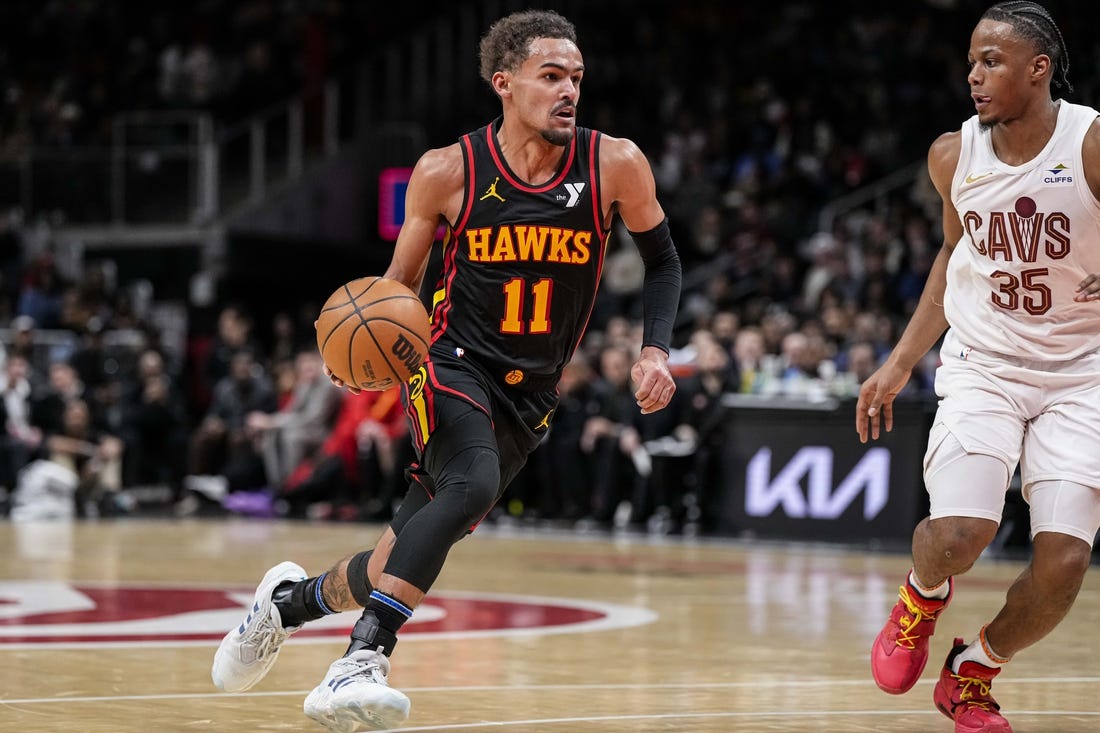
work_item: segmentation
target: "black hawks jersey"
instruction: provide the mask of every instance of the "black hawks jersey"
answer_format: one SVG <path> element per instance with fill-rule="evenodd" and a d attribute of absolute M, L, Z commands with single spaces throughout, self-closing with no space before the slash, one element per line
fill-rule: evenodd
<path fill-rule="evenodd" d="M 599 186 L 598 153 L 601 133 L 578 127 L 571 143 L 565 147 L 561 167 L 551 180 L 535 186 L 521 180 L 509 168 L 495 139 L 499 120 L 461 138 L 465 170 L 464 204 L 456 222 L 445 232 L 442 273 L 433 300 L 433 344 L 457 355 L 472 358 L 511 384 L 552 382 L 572 355 L 584 331 L 594 304 L 608 232 L 603 225 Z"/>

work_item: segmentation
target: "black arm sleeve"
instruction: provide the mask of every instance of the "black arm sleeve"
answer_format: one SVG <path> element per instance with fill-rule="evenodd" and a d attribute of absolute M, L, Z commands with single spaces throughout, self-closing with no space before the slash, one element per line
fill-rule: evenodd
<path fill-rule="evenodd" d="M 682 280 L 681 263 L 671 238 L 667 218 L 652 229 L 641 233 L 630 232 L 644 263 L 645 273 L 642 293 L 643 307 L 643 346 L 655 346 L 669 352 L 680 296 Z"/>

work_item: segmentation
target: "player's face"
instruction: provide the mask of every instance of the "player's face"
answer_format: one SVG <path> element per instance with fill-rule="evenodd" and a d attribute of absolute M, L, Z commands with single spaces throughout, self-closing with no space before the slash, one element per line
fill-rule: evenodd
<path fill-rule="evenodd" d="M 563 146 L 569 143 L 575 133 L 576 109 L 580 94 L 580 86 L 584 71 L 583 58 L 577 46 L 569 40 L 541 38 L 533 41 L 531 54 L 512 77 L 510 88 L 515 105 L 514 109 L 527 124 L 538 131 L 550 143 Z"/>
<path fill-rule="evenodd" d="M 1032 44 L 1018 35 L 1012 26 L 1006 23 L 986 19 L 979 22 L 972 35 L 968 56 L 969 68 L 968 81 L 980 124 L 987 127 L 1016 118 L 1025 109 L 1033 94 L 1032 77 L 1036 55 Z"/>

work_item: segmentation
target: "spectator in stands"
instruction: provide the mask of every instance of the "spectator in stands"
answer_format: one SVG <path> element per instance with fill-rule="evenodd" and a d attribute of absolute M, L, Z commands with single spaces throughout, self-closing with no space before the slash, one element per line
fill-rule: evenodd
<path fill-rule="evenodd" d="M 41 368 L 44 374 L 46 365 L 42 363 L 44 351 L 36 348 L 36 324 L 32 316 L 20 315 L 11 320 L 11 343 L 7 348 L 7 354 L 19 354 L 26 358 L 32 369 Z"/>
<path fill-rule="evenodd" d="M 172 488 L 174 498 L 178 499 L 184 468 L 187 445 L 185 406 L 176 381 L 167 369 L 162 354 L 155 350 L 149 349 L 142 352 L 138 358 L 136 373 L 123 397 L 124 419 L 123 437 L 128 447 L 124 464 L 126 485 L 160 485 Z"/>
<path fill-rule="evenodd" d="M 46 329 L 56 328 L 60 325 L 63 294 L 67 286 L 58 269 L 52 256 L 47 254 L 35 258 L 27 268 L 17 304 L 17 314 L 31 317 L 37 328 Z"/>
<path fill-rule="evenodd" d="M 855 315 L 850 336 L 850 342 L 866 342 L 872 344 L 875 351 L 876 359 L 881 359 L 888 354 L 893 342 L 889 339 L 891 318 L 887 314 L 864 311 Z"/>
<path fill-rule="evenodd" d="M 693 337 L 697 352 L 695 374 L 683 380 L 678 388 L 685 406 L 682 421 L 675 432 L 680 441 L 691 443 L 694 447 L 686 467 L 680 466 L 682 497 L 672 519 L 679 524 L 693 524 L 703 532 L 717 528 L 723 501 L 722 459 L 725 449 L 725 426 L 729 416 L 728 408 L 722 403 L 722 396 L 740 391 L 743 380 L 738 371 L 738 363 L 712 334 L 701 332 Z M 759 332 L 749 329 L 742 332 L 750 339 Z"/>
<path fill-rule="evenodd" d="M 44 435 L 39 455 L 18 477 L 12 511 L 12 519 L 29 519 L 53 517 L 92 516 L 122 512 L 121 505 L 115 500 L 121 485 L 121 475 L 124 446 L 119 437 L 96 430 L 88 404 L 77 397 L 66 402 L 58 426 Z"/>
<path fill-rule="evenodd" d="M 619 504 L 633 496 L 639 476 L 636 460 L 642 451 L 641 438 L 636 422 L 638 412 L 630 377 L 633 350 L 621 343 L 610 342 L 600 354 L 597 394 L 598 410 L 584 424 L 580 441 L 581 450 L 590 455 L 594 467 L 592 519 L 599 527 L 611 528 Z M 623 328 L 624 333 L 629 331 L 628 321 Z"/>
<path fill-rule="evenodd" d="M 711 335 L 728 354 L 732 354 L 737 334 L 740 328 L 741 321 L 737 312 L 733 310 L 723 310 L 717 312 L 711 317 L 708 329 Z"/>
<path fill-rule="evenodd" d="M 320 448 L 297 465 L 281 488 L 280 497 L 287 503 L 288 516 L 328 519 L 384 521 L 392 515 L 401 466 L 398 462 L 399 444 L 408 440 L 406 422 L 400 399 L 399 388 L 382 391 L 368 391 L 356 395 L 346 392 L 336 392 L 341 401 L 335 422 Z"/>
<path fill-rule="evenodd" d="M 766 346 L 763 332 L 758 326 L 745 326 L 738 330 L 734 340 L 733 353 L 734 362 L 740 375 L 739 386 L 735 391 L 747 394 L 760 394 L 772 376 L 767 360 L 769 356 L 766 351 Z"/>
<path fill-rule="evenodd" d="M 935 250 L 924 241 L 912 240 L 909 244 L 906 257 L 896 279 L 895 288 L 902 313 L 906 315 L 912 314 L 916 308 L 934 260 Z"/>
<path fill-rule="evenodd" d="M 264 353 L 254 331 L 254 321 L 242 304 L 230 303 L 222 307 L 218 316 L 216 333 L 205 364 L 204 375 L 207 384 L 214 386 L 230 373 L 230 365 L 236 355 L 242 350 L 247 350 L 253 355 L 259 367 L 264 368 Z"/>
<path fill-rule="evenodd" d="M 241 348 L 230 357 L 230 372 L 215 385 L 209 411 L 190 438 L 187 475 L 183 486 L 216 501 L 223 500 L 229 491 L 252 491 L 264 485 L 265 476 L 261 457 L 256 447 L 255 432 L 247 425 L 247 416 L 254 412 L 271 413 L 277 409 L 275 391 L 269 378 L 250 349 Z"/>
<path fill-rule="evenodd" d="M 797 330 L 798 321 L 785 304 L 774 304 L 769 307 L 760 320 L 759 327 L 764 338 L 765 352 L 769 354 L 780 354 L 784 338 L 789 334 Z"/>
<path fill-rule="evenodd" d="M 895 287 L 896 283 L 895 278 L 887 266 L 887 254 L 883 247 L 872 245 L 863 252 L 863 272 L 857 283 L 855 300 L 861 310 L 884 314 L 900 312 L 900 305 Z"/>
<path fill-rule="evenodd" d="M 867 341 L 853 341 L 843 353 L 843 359 L 838 361 L 838 371 L 836 383 L 832 391 L 836 396 L 846 398 L 854 398 L 858 396 L 860 386 L 878 367 L 880 362 L 874 344 Z"/>
<path fill-rule="evenodd" d="M 852 323 L 852 316 L 856 312 L 852 300 L 844 304 L 831 304 L 822 308 L 820 314 L 821 335 L 827 343 L 828 354 L 835 356 L 841 354 L 851 335 Z"/>
<path fill-rule="evenodd" d="M 77 400 L 85 401 L 87 407 L 97 428 L 102 427 L 103 421 L 96 413 L 94 406 L 84 384 L 73 366 L 66 361 L 53 361 L 48 368 L 47 383 L 44 390 L 33 399 L 31 422 L 45 433 L 61 432 L 65 410 L 68 404 Z"/>
<path fill-rule="evenodd" d="M 0 436 L 0 489 L 9 490 L 14 487 L 17 474 L 31 459 L 42 443 L 42 431 L 31 423 L 32 384 L 28 376 L 31 365 L 21 353 L 11 353 L 6 359 L 0 378 L 0 422 L 3 426 L 3 432 Z"/>
<path fill-rule="evenodd" d="M 104 323 L 97 315 L 88 319 L 80 336 L 80 341 L 69 361 L 86 387 L 93 390 L 104 387 L 117 378 L 120 367 L 118 359 L 108 354 L 105 346 Z"/>
<path fill-rule="evenodd" d="M 316 348 L 305 348 L 297 352 L 294 361 L 294 385 L 289 400 L 279 409 L 271 412 L 251 411 L 246 418 L 246 425 L 260 440 L 267 486 L 276 487 L 283 485 L 292 471 L 307 456 L 315 452 L 329 434 L 340 403 L 340 391 L 334 387 L 323 371 L 323 363 Z"/>
<path fill-rule="evenodd" d="M 297 326 L 290 314 L 285 311 L 280 311 L 273 316 L 271 322 L 271 342 L 267 352 L 270 365 L 284 360 L 293 361 L 298 353 L 303 341 L 297 332 Z"/>
<path fill-rule="evenodd" d="M 827 386 L 824 382 L 833 376 L 831 360 L 827 357 L 825 341 L 818 333 L 808 334 L 800 329 L 791 333 L 784 337 L 781 350 L 782 368 L 780 379 L 781 393 L 786 395 L 816 397 L 823 396 Z"/>
<path fill-rule="evenodd" d="M 597 413 L 600 407 L 599 396 L 594 383 L 595 375 L 586 352 L 578 350 L 564 368 L 558 386 L 560 399 L 548 432 L 530 459 L 529 485 L 530 493 L 523 500 L 536 519 L 576 521 L 587 515 L 592 504 L 592 490 L 594 471 L 591 454 L 583 451 L 581 447 L 582 434 L 588 419 Z"/>

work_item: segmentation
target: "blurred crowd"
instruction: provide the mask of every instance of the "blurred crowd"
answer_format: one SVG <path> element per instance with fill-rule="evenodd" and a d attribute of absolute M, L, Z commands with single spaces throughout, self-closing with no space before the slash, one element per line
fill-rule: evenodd
<path fill-rule="evenodd" d="M 886 8 L 852 1 L 752 4 L 607 0 L 599 3 L 556 2 L 577 24 L 587 65 L 582 123 L 637 142 L 650 159 L 686 273 L 672 362 L 679 386 L 673 405 L 656 415 L 639 416 L 631 394 L 628 371 L 640 339 L 642 263 L 620 223 L 610 237 L 599 298 L 586 337 L 562 378 L 560 406 L 545 439 L 498 509 L 498 515 L 595 526 L 705 532 L 714 530 L 721 455 L 731 396 L 846 403 L 889 351 L 913 310 L 941 241 L 940 207 L 920 164 L 932 140 L 970 115 L 965 62 L 969 32 L 986 3 L 938 0 Z M 0 492 L 10 512 L 109 514 L 136 511 L 125 489 L 161 486 L 159 509 L 173 514 L 224 513 L 354 521 L 387 519 L 402 494 L 411 449 L 396 391 L 351 396 L 329 385 L 316 352 L 310 315 L 295 304 L 258 324 L 247 303 L 220 302 L 189 324 L 184 350 L 167 349 L 144 304 L 105 267 L 91 267 L 66 278 L 48 250 L 29 252 L 16 225 L 0 220 L 0 328 L 3 346 Z M 27 145 L 102 144 L 113 109 L 205 107 L 230 120 L 308 85 L 388 34 L 359 4 L 332 0 L 257 0 L 149 6 L 137 21 L 124 2 L 5 3 L 2 21 L 20 15 L 21 25 L 0 50 L 0 155 Z M 1071 53 L 1075 101 L 1095 98 L 1100 47 L 1088 33 L 1084 5 L 1051 2 Z M 489 96 L 425 123 L 430 139 L 443 145 L 495 107 Z M 915 372 L 901 399 L 932 400 L 935 350 Z M 863 201 L 845 198 L 893 174 L 897 179 Z"/>
<path fill-rule="evenodd" d="M 315 89 L 359 54 L 368 15 L 367 4 L 337 0 L 201 0 L 191 3 L 137 3 L 126 0 L 14 0 L 0 4 L 0 81 L 0 157 L 15 155 L 33 145 L 49 148 L 106 145 L 111 141 L 111 121 L 117 111 L 201 109 L 212 112 L 218 121 L 229 124 L 305 90 Z"/>
<path fill-rule="evenodd" d="M 227 303 L 218 307 L 212 333 L 192 333 L 181 359 L 158 341 L 158 332 L 98 270 L 90 270 L 82 282 L 67 281 L 45 260 L 36 260 L 24 275 L 3 340 L 0 399 L 0 495 L 14 519 L 123 515 L 139 510 L 179 516 L 221 514 L 349 521 L 386 521 L 405 490 L 404 468 L 413 457 L 398 389 L 354 395 L 334 387 L 324 375 L 308 313 L 278 312 L 268 324 L 257 324 L 245 304 Z M 653 531 L 715 531 L 721 494 L 720 458 L 731 408 L 724 398 L 734 394 L 764 401 L 779 395 L 811 402 L 850 400 L 889 347 L 893 333 L 889 315 L 864 312 L 840 297 L 813 319 L 799 319 L 777 302 L 754 321 L 739 307 L 694 314 L 683 323 L 670 361 L 679 387 L 668 409 L 643 417 L 636 408 L 629 373 L 641 340 L 641 322 L 618 310 L 617 297 L 599 302 L 601 326 L 591 328 L 562 376 L 560 406 L 543 442 L 494 515 L 609 528 L 626 526 Z M 927 372 L 917 373 L 902 398 L 926 399 L 936 355 L 930 354 Z M 137 506 L 143 490 L 158 489 L 153 506 Z"/>

